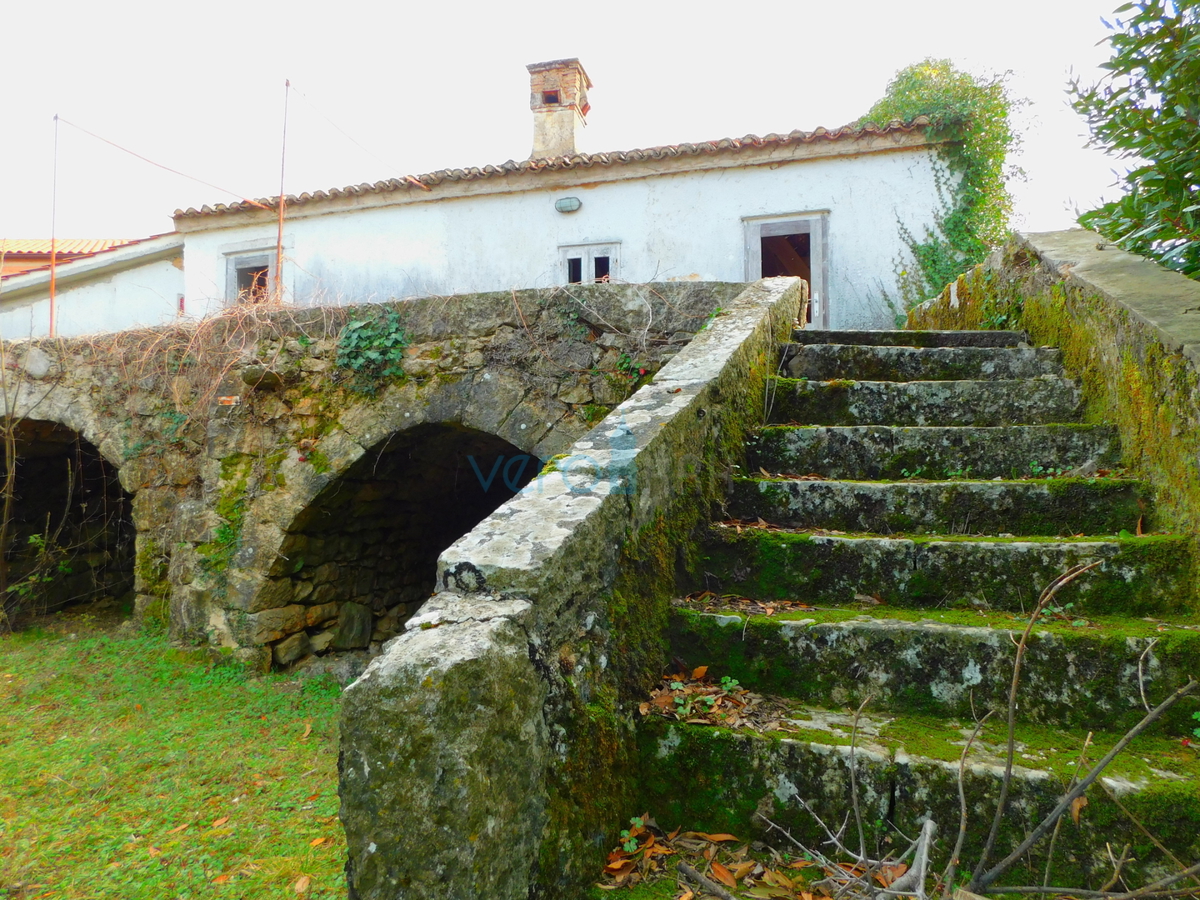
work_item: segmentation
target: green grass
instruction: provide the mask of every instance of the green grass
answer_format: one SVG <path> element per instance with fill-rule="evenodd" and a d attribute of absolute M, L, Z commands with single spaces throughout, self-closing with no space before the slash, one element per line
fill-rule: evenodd
<path fill-rule="evenodd" d="M 0 638 L 0 900 L 45 900 L 222 897 L 237 898 L 344 897 L 345 838 L 337 817 L 336 782 L 338 687 L 327 680 L 289 681 L 280 677 L 251 678 L 235 667 L 211 667 L 196 654 L 170 648 L 163 637 L 59 636 L 36 631 Z"/>

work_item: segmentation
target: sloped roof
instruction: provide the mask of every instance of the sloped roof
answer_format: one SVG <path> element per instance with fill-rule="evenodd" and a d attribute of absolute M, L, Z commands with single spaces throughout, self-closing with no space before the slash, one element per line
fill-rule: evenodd
<path fill-rule="evenodd" d="M 74 272 L 87 260 L 97 256 L 104 257 L 124 249 L 172 235 L 174 231 L 136 239 L 81 239 L 55 242 L 58 258 L 56 269 L 58 273 Z M 0 253 L 15 256 L 30 256 L 41 255 L 49 257 L 50 240 L 35 239 L 0 239 Z M 5 282 L 14 279 L 30 280 L 25 276 L 32 276 L 49 271 L 51 265 L 47 263 L 20 271 L 6 273 L 0 276 Z M 63 250 L 64 243 L 73 247 L 96 245 L 94 250 Z M 45 245 L 45 250 L 29 249 Z M 22 246 L 21 250 L 8 249 L 14 246 Z M 64 254 L 69 255 L 67 259 L 61 258 Z"/>
<path fill-rule="evenodd" d="M 882 126 L 871 123 L 860 126 L 849 125 L 833 130 L 818 128 L 809 132 L 795 130 L 787 134 L 750 135 L 697 143 L 687 143 L 624 151 L 532 159 L 464 169 L 443 169 L 424 174 L 296 195 L 286 195 L 287 207 L 314 202 L 372 194 L 383 194 L 395 192 L 427 191 L 446 182 L 477 181 L 517 174 L 533 174 L 578 169 L 614 167 L 643 161 L 730 154 L 736 154 L 746 150 L 823 142 L 851 141 L 871 136 L 914 132 L 930 124 L 927 117 L 920 116 L 908 122 L 896 120 Z M 174 219 L 189 219 L 238 213 L 255 209 L 277 208 L 277 197 L 174 211 Z"/>
<path fill-rule="evenodd" d="M 67 255 L 75 256 L 99 252 L 136 242 L 134 239 L 93 238 L 89 239 L 57 239 L 54 243 L 56 255 L 63 256 Z M 50 239 L 24 239 L 0 238 L 0 253 L 10 256 L 50 256 L 52 243 Z"/>

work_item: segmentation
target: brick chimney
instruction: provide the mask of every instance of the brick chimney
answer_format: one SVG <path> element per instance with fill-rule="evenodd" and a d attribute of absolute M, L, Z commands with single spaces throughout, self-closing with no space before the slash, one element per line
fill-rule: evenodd
<path fill-rule="evenodd" d="M 590 108 L 587 99 L 587 89 L 593 85 L 578 59 L 572 58 L 531 64 L 527 67 L 531 77 L 531 108 L 534 114 L 534 139 L 531 159 L 567 156 L 576 154 L 576 139 L 586 122 L 586 116 Z"/>

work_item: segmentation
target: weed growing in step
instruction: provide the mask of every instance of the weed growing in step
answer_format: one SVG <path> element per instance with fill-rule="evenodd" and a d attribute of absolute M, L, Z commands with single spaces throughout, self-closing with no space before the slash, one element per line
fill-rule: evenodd
<path fill-rule="evenodd" d="M 214 668 L 189 653 L 171 649 L 162 638 L 64 637 L 34 631 L 0 638 L 0 704 L 4 752 L 0 757 L 0 896 L 36 896 L 58 900 L 153 900 L 209 896 L 223 889 L 241 900 L 281 896 L 344 897 L 344 836 L 336 815 L 337 685 L 321 681 L 296 682 L 277 677 L 251 678 L 238 668 Z"/>

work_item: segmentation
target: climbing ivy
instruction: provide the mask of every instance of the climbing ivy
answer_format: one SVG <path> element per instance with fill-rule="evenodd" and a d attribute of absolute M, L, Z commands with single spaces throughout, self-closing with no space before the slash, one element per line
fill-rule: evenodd
<path fill-rule="evenodd" d="M 380 379 L 403 375 L 401 364 L 409 339 L 399 314 L 395 309 L 381 308 L 374 315 L 349 321 L 341 331 L 338 338 L 336 361 L 337 366 L 352 373 L 350 387 L 361 392 L 373 394 Z"/>
<path fill-rule="evenodd" d="M 924 131 L 929 139 L 942 142 L 937 151 L 945 169 L 938 184 L 942 205 L 934 226 L 918 237 L 901 223 L 900 234 L 910 253 L 913 264 L 898 264 L 899 286 L 906 309 L 934 295 L 963 272 L 983 260 L 990 249 L 1004 242 L 1013 201 L 1006 185 L 1006 158 L 1020 143 L 1009 119 L 1014 102 L 1009 96 L 1003 76 L 979 77 L 957 70 L 948 59 L 929 59 L 900 70 L 889 84 L 886 93 L 858 123 L 884 125 L 893 120 L 910 121 L 922 115 L 930 120 Z"/>

